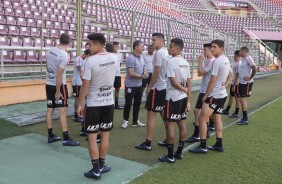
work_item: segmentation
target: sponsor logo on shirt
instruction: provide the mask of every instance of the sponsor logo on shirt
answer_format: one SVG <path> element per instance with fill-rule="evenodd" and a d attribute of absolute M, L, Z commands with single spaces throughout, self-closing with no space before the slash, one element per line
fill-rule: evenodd
<path fill-rule="evenodd" d="M 103 67 L 111 65 L 115 65 L 115 61 L 111 61 L 113 62 L 103 63 L 105 64 L 100 64 L 99 67 Z"/>
<path fill-rule="evenodd" d="M 112 86 L 103 86 L 100 88 L 100 92 L 107 91 L 107 90 L 111 90 Z"/>

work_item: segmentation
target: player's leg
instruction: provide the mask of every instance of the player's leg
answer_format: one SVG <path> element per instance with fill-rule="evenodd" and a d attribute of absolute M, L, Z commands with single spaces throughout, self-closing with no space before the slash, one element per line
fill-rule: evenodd
<path fill-rule="evenodd" d="M 187 98 L 186 98 L 182 100 L 183 103 L 181 111 L 181 120 L 177 123 L 179 130 L 179 143 L 177 151 L 174 154 L 175 158 L 179 160 L 181 160 L 183 157 L 182 152 L 185 144 L 185 140 L 187 136 L 186 124 L 185 121 L 187 117 L 186 111 L 187 103 Z"/>
<path fill-rule="evenodd" d="M 238 86 L 237 84 L 235 87 L 235 89 L 234 96 L 236 104 L 235 110 L 233 114 L 229 115 L 230 118 L 238 118 L 239 116 L 239 110 L 241 105 L 240 102 L 238 95 L 239 95 Z"/>
<path fill-rule="evenodd" d="M 114 83 L 115 93 L 115 108 L 118 109 L 122 109 L 122 108 L 119 104 L 119 96 L 121 85 L 121 76 L 116 76 L 115 79 Z"/>
<path fill-rule="evenodd" d="M 164 115 L 164 111 L 160 111 L 159 113 L 162 119 L 163 119 L 163 124 L 165 129 L 166 135 L 168 130 L 167 127 L 167 121 L 164 119 L 166 119 Z M 165 140 L 158 142 L 159 147 L 160 146 L 162 146 L 166 147 L 168 145 L 167 140 L 166 138 Z"/>
<path fill-rule="evenodd" d="M 139 116 L 140 107 L 142 99 L 143 90 L 142 87 L 138 87 L 134 90 L 136 90 L 136 92 L 134 96 L 133 109 L 133 117 L 132 126 L 137 127 L 142 127 L 146 126 L 146 125 L 140 122 L 138 118 Z"/>
<path fill-rule="evenodd" d="M 123 114 L 123 121 L 121 127 L 125 129 L 126 127 L 127 129 L 129 117 L 132 104 L 132 101 L 134 97 L 135 93 L 135 92 L 134 88 L 132 88 L 126 87 L 125 90 L 125 104 Z"/>
<path fill-rule="evenodd" d="M 224 151 L 223 148 L 222 142 L 223 130 L 223 126 L 221 114 L 214 114 L 215 121 L 216 133 L 216 142 L 213 146 L 209 146 L 208 149 L 211 150 L 222 152 Z"/>
<path fill-rule="evenodd" d="M 175 162 L 173 150 L 174 148 L 174 126 L 175 122 L 167 122 L 167 148 L 168 154 L 160 157 L 157 159 L 162 162 L 174 163 Z"/>
<path fill-rule="evenodd" d="M 229 111 L 232 106 L 235 95 L 235 92 L 231 89 L 233 89 L 233 85 L 230 85 L 230 89 L 228 103 L 226 109 L 224 109 L 222 114 L 229 115 Z"/>
<path fill-rule="evenodd" d="M 249 94 L 249 90 L 250 84 L 248 83 L 246 84 L 239 84 L 240 101 L 240 102 L 242 109 L 243 117 L 239 122 L 238 124 L 241 125 L 247 125 L 248 123 L 248 119 L 247 110 L 248 106 L 247 102 L 247 98 Z"/>

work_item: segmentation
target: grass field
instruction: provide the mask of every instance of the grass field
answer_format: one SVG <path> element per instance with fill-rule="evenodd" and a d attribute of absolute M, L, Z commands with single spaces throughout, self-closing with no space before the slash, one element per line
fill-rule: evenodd
<path fill-rule="evenodd" d="M 205 155 L 197 155 L 186 152 L 182 161 L 179 161 L 175 164 L 160 164 L 147 172 L 143 175 L 132 182 L 133 184 L 150 183 L 225 183 L 223 184 L 230 183 L 252 183 L 256 184 L 269 183 L 281 183 L 282 161 L 282 149 L 281 144 L 282 136 L 281 132 L 282 128 L 281 109 L 282 103 L 282 99 L 281 99 L 257 112 L 249 118 L 251 123 L 247 126 L 234 126 L 225 130 L 224 133 L 224 142 L 225 153 L 209 152 Z M 213 144 L 213 141 L 208 141 L 208 145 Z"/>

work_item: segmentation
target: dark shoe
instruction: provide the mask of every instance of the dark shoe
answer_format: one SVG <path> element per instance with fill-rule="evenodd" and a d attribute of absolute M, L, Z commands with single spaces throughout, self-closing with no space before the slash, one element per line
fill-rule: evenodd
<path fill-rule="evenodd" d="M 248 123 L 249 123 L 247 119 L 243 118 L 238 122 L 238 125 L 248 125 Z"/>
<path fill-rule="evenodd" d="M 102 169 L 101 167 L 100 170 L 101 174 L 111 171 L 111 167 L 109 166 L 103 165 Z"/>
<path fill-rule="evenodd" d="M 229 111 L 225 110 L 223 110 L 222 113 L 224 115 L 229 115 Z"/>
<path fill-rule="evenodd" d="M 233 115 L 229 115 L 229 118 L 238 118 L 240 116 L 236 113 L 231 114 Z"/>
<path fill-rule="evenodd" d="M 188 140 L 184 141 L 188 143 L 192 143 L 199 142 L 200 141 L 200 137 L 196 137 L 192 136 L 186 139 Z"/>
<path fill-rule="evenodd" d="M 210 126 L 208 126 L 208 131 L 215 131 L 215 128 Z"/>
<path fill-rule="evenodd" d="M 199 146 L 199 147 L 194 148 L 190 149 L 189 148 L 189 152 L 194 153 L 198 153 L 205 154 L 209 151 L 206 149 L 204 149 Z"/>
<path fill-rule="evenodd" d="M 223 147 L 218 147 L 215 145 L 213 146 L 208 146 L 207 149 L 220 152 L 224 152 L 224 151 Z"/>
<path fill-rule="evenodd" d="M 101 177 L 101 172 L 95 173 L 92 168 L 90 171 L 84 173 L 84 176 L 88 178 L 100 179 Z"/>
<path fill-rule="evenodd" d="M 83 118 L 79 117 L 75 117 L 77 118 L 73 118 L 73 121 L 81 123 L 83 122 Z"/>
<path fill-rule="evenodd" d="M 144 150 L 151 151 L 152 149 L 151 145 L 150 147 L 149 147 L 145 145 L 145 141 L 144 143 L 136 145 L 135 148 L 140 150 Z"/>
<path fill-rule="evenodd" d="M 183 158 L 183 154 L 181 153 L 182 154 L 177 154 L 175 151 L 174 155 L 174 159 L 175 158 L 178 160 L 182 160 Z"/>
<path fill-rule="evenodd" d="M 53 143 L 61 140 L 61 137 L 54 135 L 54 137 L 50 138 L 52 137 L 48 137 L 48 143 Z"/>
<path fill-rule="evenodd" d="M 157 143 L 159 144 L 157 145 L 167 147 L 168 143 L 167 144 L 167 140 L 165 140 Z"/>
<path fill-rule="evenodd" d="M 71 139 L 66 140 L 68 141 L 64 141 L 62 142 L 64 146 L 79 146 L 80 144 L 80 143 Z"/>
<path fill-rule="evenodd" d="M 175 159 L 174 158 L 170 158 L 166 155 L 160 157 L 157 159 L 161 162 L 174 163 L 175 163 Z"/>
<path fill-rule="evenodd" d="M 87 133 L 85 132 L 80 132 L 80 136 L 85 137 L 87 136 Z"/>

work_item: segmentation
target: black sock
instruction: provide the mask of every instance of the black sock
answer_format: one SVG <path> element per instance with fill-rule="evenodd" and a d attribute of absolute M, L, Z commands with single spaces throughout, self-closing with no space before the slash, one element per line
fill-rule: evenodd
<path fill-rule="evenodd" d="M 77 118 L 78 114 L 77 116 L 77 112 L 74 113 L 74 118 Z"/>
<path fill-rule="evenodd" d="M 150 147 L 151 145 L 151 141 L 146 139 L 145 144 L 145 146 Z"/>
<path fill-rule="evenodd" d="M 98 134 L 97 136 L 97 140 L 100 139 L 101 139 L 101 134 Z"/>
<path fill-rule="evenodd" d="M 171 144 L 169 144 L 167 145 L 168 153 L 168 157 L 172 159 L 173 157 L 173 146 L 175 145 Z"/>
<path fill-rule="evenodd" d="M 85 132 L 84 121 L 82 123 L 81 132 Z"/>
<path fill-rule="evenodd" d="M 182 154 L 183 149 L 185 142 L 186 141 L 179 141 L 178 150 L 177 148 L 176 154 Z"/>
<path fill-rule="evenodd" d="M 100 172 L 99 163 L 99 159 L 94 159 L 96 160 L 91 160 L 93 168 L 93 170 L 95 173 L 99 173 Z"/>
<path fill-rule="evenodd" d="M 201 139 L 200 146 L 202 149 L 206 149 L 206 139 Z"/>
<path fill-rule="evenodd" d="M 214 123 L 213 119 L 209 119 L 209 125 L 210 127 L 214 127 Z"/>
<path fill-rule="evenodd" d="M 69 139 L 68 131 L 64 132 L 63 133 L 63 137 L 64 141 L 70 140 Z"/>
<path fill-rule="evenodd" d="M 198 125 L 194 125 L 194 129 L 195 127 L 193 136 L 195 137 L 199 137 L 199 126 Z"/>
<path fill-rule="evenodd" d="M 243 117 L 244 119 L 248 119 L 247 115 L 247 111 L 242 111 L 243 113 Z"/>
<path fill-rule="evenodd" d="M 216 146 L 218 147 L 222 147 L 222 138 L 216 138 Z"/>
<path fill-rule="evenodd" d="M 48 131 L 48 137 L 53 138 L 54 136 L 54 134 L 52 132 L 52 128 L 49 128 Z"/>
<path fill-rule="evenodd" d="M 226 112 L 230 112 L 229 111 L 231 107 L 232 106 L 227 106 L 225 110 Z"/>
<path fill-rule="evenodd" d="M 116 96 L 115 101 L 115 106 L 118 106 L 118 98 Z"/>
<path fill-rule="evenodd" d="M 99 158 L 99 167 L 102 168 L 105 164 L 105 159 L 103 158 Z"/>
<path fill-rule="evenodd" d="M 239 114 L 239 108 L 236 108 L 235 110 L 235 114 Z"/>

